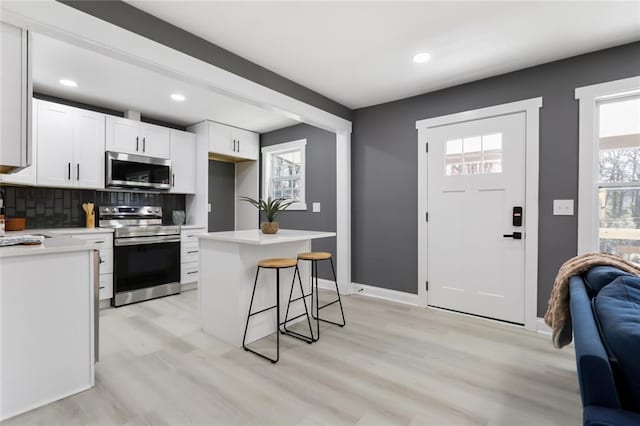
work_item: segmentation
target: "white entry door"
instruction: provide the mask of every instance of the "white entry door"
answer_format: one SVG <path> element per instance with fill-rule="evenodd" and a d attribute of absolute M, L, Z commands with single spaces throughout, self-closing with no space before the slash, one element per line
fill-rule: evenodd
<path fill-rule="evenodd" d="M 525 198 L 525 112 L 430 128 L 427 134 L 429 144 L 427 183 L 427 204 L 428 208 L 427 245 L 428 304 L 434 306 L 506 321 L 523 324 L 525 316 L 524 267 L 525 251 L 524 246 L 526 213 Z M 514 226 L 514 207 L 523 209 L 522 226 Z M 520 232 L 522 239 L 517 239 Z M 517 208 L 515 213 L 517 225 Z"/>

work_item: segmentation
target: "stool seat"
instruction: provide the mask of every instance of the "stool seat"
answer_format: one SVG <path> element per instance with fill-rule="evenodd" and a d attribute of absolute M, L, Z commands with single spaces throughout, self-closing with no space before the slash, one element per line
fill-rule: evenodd
<path fill-rule="evenodd" d="M 273 258 L 269 259 L 266 259 L 259 261 L 258 266 L 265 268 L 284 268 L 295 267 L 297 264 L 297 259 L 291 258 Z"/>
<path fill-rule="evenodd" d="M 326 260 L 331 258 L 333 254 L 326 252 L 305 252 L 307 253 L 302 253 L 298 254 L 298 259 L 307 260 Z"/>

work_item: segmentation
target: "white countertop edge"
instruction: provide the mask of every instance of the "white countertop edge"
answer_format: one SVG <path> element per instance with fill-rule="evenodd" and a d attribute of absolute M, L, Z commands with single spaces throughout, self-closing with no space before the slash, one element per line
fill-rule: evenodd
<path fill-rule="evenodd" d="M 37 233 L 42 231 L 54 234 L 72 235 L 83 234 L 100 234 L 113 233 L 115 228 L 85 228 L 79 227 L 77 228 L 57 228 L 39 229 L 25 230 L 33 233 Z"/>
<path fill-rule="evenodd" d="M 190 224 L 192 225 L 181 225 L 181 230 L 188 230 L 197 229 L 202 228 L 200 229 L 205 229 L 205 226 L 200 225 L 196 225 Z"/>
<path fill-rule="evenodd" d="M 257 230 L 234 231 L 216 232 L 196 234 L 196 237 L 205 240 L 210 240 L 234 243 L 239 244 L 262 245 L 270 245 L 291 242 L 333 237 L 337 236 L 335 232 L 293 230 L 281 229 L 276 235 L 264 235 L 261 231 Z"/>
<path fill-rule="evenodd" d="M 38 245 L 20 245 L 0 247 L 0 258 L 39 255 L 57 253 L 63 253 L 94 250 L 99 248 L 94 243 L 70 237 L 60 236 L 55 236 L 45 239 L 43 243 Z M 35 232 L 32 234 L 43 233 L 41 232 Z"/>

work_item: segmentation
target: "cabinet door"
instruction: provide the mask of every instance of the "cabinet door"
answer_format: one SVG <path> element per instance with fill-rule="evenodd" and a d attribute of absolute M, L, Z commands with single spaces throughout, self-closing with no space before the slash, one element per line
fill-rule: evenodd
<path fill-rule="evenodd" d="M 119 152 L 133 154 L 142 154 L 141 122 L 113 116 L 106 116 L 106 140 L 105 145 L 107 151 Z"/>
<path fill-rule="evenodd" d="M 232 132 L 231 127 L 217 123 L 211 122 L 209 124 L 209 152 L 229 156 L 236 156 L 235 148 L 235 144 L 232 138 Z"/>
<path fill-rule="evenodd" d="M 140 147 L 140 151 L 138 153 L 147 156 L 168 159 L 170 159 L 171 129 L 164 127 L 143 123 L 141 123 L 142 129 L 142 143 Z"/>
<path fill-rule="evenodd" d="M 77 185 L 81 187 L 99 189 L 104 188 L 105 140 L 105 115 L 95 112 L 77 109 L 75 116 L 75 128 L 74 161 L 72 173 Z"/>
<path fill-rule="evenodd" d="M 34 99 L 32 106 L 32 136 L 33 140 L 32 144 L 31 161 L 31 165 L 16 173 L 8 174 L 0 174 L 0 183 L 16 184 L 34 186 L 36 185 L 36 173 L 37 151 L 37 108 L 38 100 Z"/>
<path fill-rule="evenodd" d="M 18 167 L 23 167 L 32 162 L 31 145 L 31 130 L 28 126 L 31 119 L 32 88 L 30 50 L 28 46 L 30 40 L 27 31 L 0 21 L 0 92 L 1 96 L 0 109 L 0 166 L 7 166 L 8 170 Z"/>
<path fill-rule="evenodd" d="M 195 193 L 195 174 L 196 152 L 196 139 L 195 134 L 176 130 L 171 130 L 171 146 L 172 180 L 172 187 L 171 192 L 180 193 Z"/>
<path fill-rule="evenodd" d="M 240 129 L 232 129 L 232 138 L 235 142 L 236 147 L 235 156 L 238 157 L 254 160 L 258 160 L 259 142 L 259 135 L 252 132 Z"/>
<path fill-rule="evenodd" d="M 74 160 L 74 108 L 49 102 L 38 101 L 37 122 L 37 184 L 43 186 L 53 186 L 60 187 L 73 186 L 75 182 L 72 172 Z"/>

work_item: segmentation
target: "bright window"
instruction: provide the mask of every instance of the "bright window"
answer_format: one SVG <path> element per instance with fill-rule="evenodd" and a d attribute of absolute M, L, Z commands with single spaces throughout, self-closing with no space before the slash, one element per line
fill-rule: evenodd
<path fill-rule="evenodd" d="M 615 254 L 640 264 L 640 96 L 631 96 L 597 103 L 599 176 L 598 180 L 599 220 L 599 250 Z"/>
<path fill-rule="evenodd" d="M 295 201 L 287 210 L 306 210 L 305 185 L 305 161 L 306 139 L 294 141 L 283 143 L 262 148 L 262 162 L 263 198 L 280 198 Z"/>
<path fill-rule="evenodd" d="M 450 140 L 446 142 L 445 153 L 445 172 L 447 176 L 468 175 L 502 173 L 502 133 L 496 133 L 487 135 L 466 137 L 467 138 Z"/>

